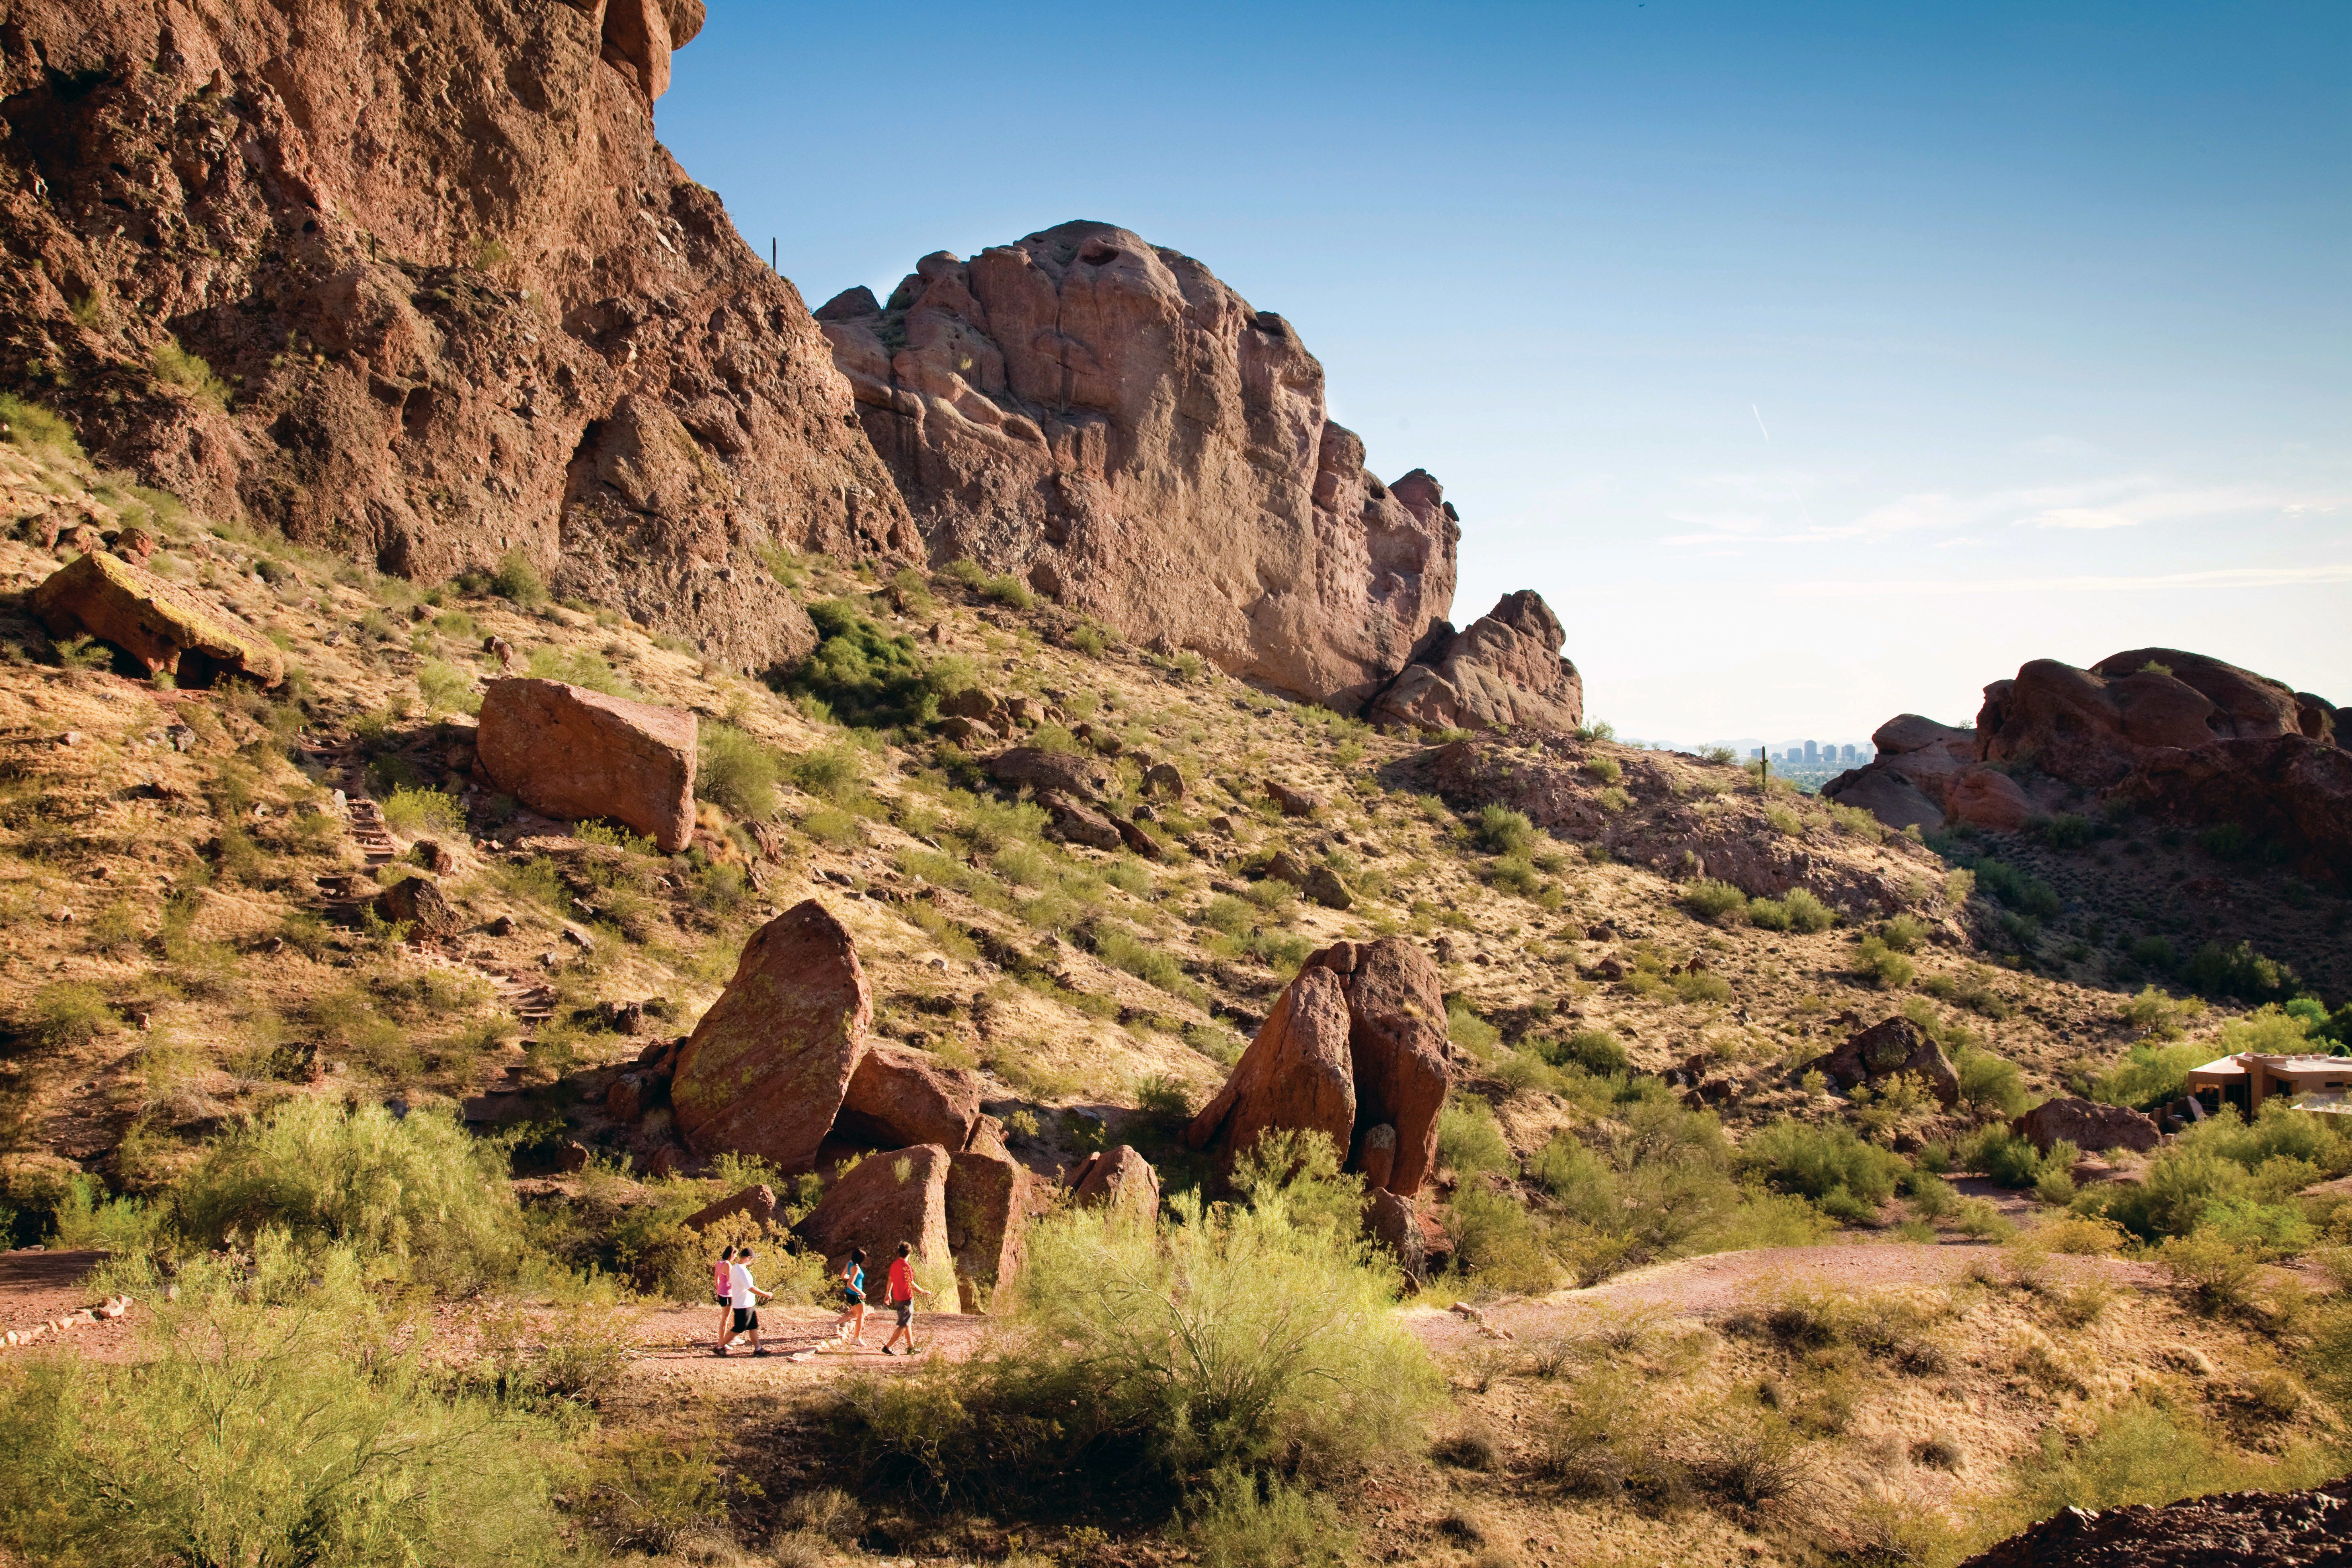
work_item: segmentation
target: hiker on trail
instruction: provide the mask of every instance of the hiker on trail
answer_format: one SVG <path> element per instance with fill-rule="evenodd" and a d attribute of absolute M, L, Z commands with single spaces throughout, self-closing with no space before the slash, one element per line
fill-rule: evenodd
<path fill-rule="evenodd" d="M 731 1317 L 731 1265 L 735 1254 L 731 1245 L 723 1248 L 714 1267 L 714 1289 L 716 1300 L 721 1310 L 719 1331 L 721 1343 L 726 1340 Z"/>
<path fill-rule="evenodd" d="M 863 1325 L 867 1305 L 865 1285 L 865 1254 L 862 1248 L 853 1248 L 844 1264 L 840 1277 L 844 1290 L 844 1312 L 836 1328 L 835 1340 L 853 1347 L 863 1347 Z"/>
<path fill-rule="evenodd" d="M 883 1346 L 883 1354 L 896 1354 L 893 1346 L 900 1335 L 906 1335 L 908 1355 L 918 1354 L 918 1348 L 912 1339 L 913 1295 L 917 1293 L 929 1297 L 933 1293 L 913 1280 L 910 1264 L 910 1245 L 903 1241 L 898 1245 L 897 1255 L 889 1266 L 887 1277 L 888 1303 L 896 1311 L 896 1325 Z"/>
<path fill-rule="evenodd" d="M 757 1304 L 772 1298 L 772 1293 L 759 1289 L 749 1268 L 754 1256 L 751 1248 L 746 1247 L 739 1251 L 730 1270 L 730 1299 L 732 1309 L 732 1337 L 723 1339 L 714 1351 L 718 1356 L 727 1357 L 730 1345 L 748 1333 L 754 1357 L 762 1357 L 771 1353 L 761 1345 Z"/>

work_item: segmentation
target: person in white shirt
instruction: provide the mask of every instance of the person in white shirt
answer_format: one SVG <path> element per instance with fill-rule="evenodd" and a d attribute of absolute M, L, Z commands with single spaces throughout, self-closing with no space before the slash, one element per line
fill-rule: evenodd
<path fill-rule="evenodd" d="M 754 1253 L 748 1247 L 741 1249 L 730 1268 L 730 1300 L 732 1308 L 731 1336 L 722 1339 L 714 1351 L 718 1356 L 727 1357 L 730 1345 L 748 1334 L 754 1357 L 770 1354 L 761 1345 L 757 1304 L 772 1297 L 758 1288 L 751 1271 Z"/>

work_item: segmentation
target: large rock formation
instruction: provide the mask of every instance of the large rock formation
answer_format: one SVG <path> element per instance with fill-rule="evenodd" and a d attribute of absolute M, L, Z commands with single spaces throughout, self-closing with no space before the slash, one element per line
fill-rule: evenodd
<path fill-rule="evenodd" d="M 2129 1108 L 2098 1103 L 2074 1097 L 2063 1097 L 2047 1101 L 2012 1119 L 2011 1130 L 2046 1154 L 2053 1143 L 2063 1139 L 2087 1153 L 2120 1147 L 2142 1152 L 2157 1147 L 2162 1132 L 2152 1117 Z"/>
<path fill-rule="evenodd" d="M 2160 1506 L 2137 1504 L 2100 1510 L 2069 1507 L 1963 1562 L 1959 1568 L 2321 1568 L 2352 1562 L 2352 1477 L 2313 1490 L 2278 1492 L 2247 1491 L 2194 1497 Z"/>
<path fill-rule="evenodd" d="M 694 713 L 622 699 L 555 680 L 509 678 L 488 683 L 475 742 L 478 765 L 491 783 L 544 814 L 571 819 L 610 818 L 649 838 L 667 854 L 684 851 L 694 831 L 698 724 Z"/>
<path fill-rule="evenodd" d="M 653 137 L 652 100 L 667 85 L 669 55 L 701 27 L 702 0 L 488 0 L 456 7 L 339 5 L 318 0 L 7 0 L 1 9 L 0 380 L 58 406 L 102 466 L 128 468 L 220 516 L 247 516 L 392 571 L 435 580 L 520 550 L 563 592 L 614 605 L 740 668 L 760 668 L 813 647 L 813 630 L 755 554 L 770 540 L 850 554 L 920 552 L 903 502 L 858 428 L 848 393 L 800 296 L 742 243 L 714 194 L 691 181 Z"/>
<path fill-rule="evenodd" d="M 871 1154 L 838 1178 L 793 1229 L 826 1258 L 828 1273 L 837 1272 L 841 1262 L 855 1247 L 866 1249 L 868 1300 L 879 1307 L 887 1297 L 884 1282 L 887 1266 L 899 1242 L 910 1245 L 919 1279 L 950 1277 L 956 1262 L 949 1230 L 949 1186 L 951 1161 L 948 1152 L 934 1145 L 920 1145 Z M 927 1301 L 918 1297 L 920 1310 L 956 1310 L 959 1304 L 939 1297 Z"/>
<path fill-rule="evenodd" d="M 1875 762 L 1830 781 L 1823 794 L 1872 811 L 1891 825 L 1936 829 L 1953 822 L 2006 830 L 2077 797 L 2133 803 L 2169 819 L 2195 825 L 2233 823 L 2284 847 L 2322 874 L 2352 875 L 2352 761 L 2336 707 L 2322 699 L 2203 655 L 2154 647 L 2118 653 L 2085 669 L 2041 659 L 1989 686 L 1973 730 L 1957 730 L 1906 714 L 1879 730 Z"/>
<path fill-rule="evenodd" d="M 1213 1149 L 1225 1167 L 1268 1130 L 1318 1131 L 1328 1137 L 1372 1187 L 1409 1197 L 1418 1191 L 1434 1166 L 1437 1123 L 1447 1089 L 1445 1016 L 1440 978 L 1428 958 L 1403 939 L 1390 937 L 1364 944 L 1343 942 L 1309 956 L 1221 1089 L 1186 1128 L 1185 1142 L 1194 1149 Z"/>
<path fill-rule="evenodd" d="M 1581 678 L 1572 662 L 1559 656 L 1566 637 L 1561 624 L 1539 595 L 1529 589 L 1506 595 L 1492 611 L 1459 635 L 1433 635 L 1429 647 L 1369 702 L 1365 716 L 1373 721 L 1429 729 L 1536 729 L 1565 733 L 1576 731 L 1584 720 Z"/>
<path fill-rule="evenodd" d="M 1797 1072 L 1822 1071 L 1831 1089 L 1849 1091 L 1861 1085 L 1875 1086 L 1896 1076 L 1910 1077 L 1948 1108 L 1957 1103 L 1960 1093 L 1958 1074 L 1935 1040 L 1907 1016 L 1893 1016 L 1853 1035 L 1834 1050 L 1805 1062 Z"/>
<path fill-rule="evenodd" d="M 1008 572 L 1141 643 L 1196 649 L 1230 672 L 1351 709 L 1399 671 L 1451 607 L 1459 521 L 1433 479 L 1418 470 L 1387 486 L 1365 468 L 1361 439 L 1326 418 L 1322 369 L 1281 317 L 1256 310 L 1194 259 L 1108 224 L 1072 221 L 963 260 L 942 252 L 925 258 L 884 305 L 861 287 L 841 294 L 817 311 L 874 442 L 896 475 L 938 558 L 965 556 Z"/>

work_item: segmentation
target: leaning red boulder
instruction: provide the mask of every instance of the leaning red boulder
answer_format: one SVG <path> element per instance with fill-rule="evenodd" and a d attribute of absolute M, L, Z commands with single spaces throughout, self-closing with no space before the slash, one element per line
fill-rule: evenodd
<path fill-rule="evenodd" d="M 975 1148 L 952 1153 L 946 1188 L 947 1230 L 965 1311 L 979 1311 L 994 1292 L 1010 1284 L 1018 1274 L 1024 1253 L 1024 1236 L 1031 1185 L 1027 1168 L 999 1149 Z"/>
<path fill-rule="evenodd" d="M 1079 1206 L 1105 1206 L 1119 1214 L 1147 1220 L 1158 1213 L 1161 1191 L 1156 1170 L 1132 1146 L 1123 1145 L 1094 1153 L 1069 1173 L 1066 1184 L 1072 1202 Z"/>
<path fill-rule="evenodd" d="M 671 1088 L 677 1127 L 691 1149 L 703 1155 L 726 1151 L 759 1155 L 788 1173 L 808 1171 L 845 1097 L 865 1045 L 872 1007 L 870 991 L 849 933 L 824 906 L 811 899 L 767 923 L 747 942 L 733 978 L 677 1053 Z"/>
<path fill-rule="evenodd" d="M 981 1116 L 981 1082 L 975 1076 L 929 1055 L 899 1047 L 875 1043 L 862 1052 L 841 1100 L 836 1124 L 841 1131 L 893 1147 L 915 1143 L 937 1143 L 952 1151 L 962 1151 Z"/>
<path fill-rule="evenodd" d="M 697 754 L 697 720 L 691 712 L 621 699 L 555 680 L 518 678 L 492 680 L 486 689 L 476 744 L 477 763 L 493 784 L 541 813 L 572 819 L 608 818 L 650 838 L 667 854 L 683 851 L 691 839 L 695 822 L 694 781 Z"/>
<path fill-rule="evenodd" d="M 1349 1010 L 1350 1052 L 1358 1100 L 1357 1126 L 1373 1131 L 1383 1125 L 1392 1129 L 1393 1151 L 1391 1173 L 1372 1184 L 1409 1196 L 1417 1192 L 1434 1166 L 1438 1119 L 1448 1089 L 1446 1019 L 1441 978 L 1433 961 L 1415 945 L 1399 937 L 1385 937 L 1369 943 L 1339 943 L 1308 957 L 1306 967 L 1323 968 L 1342 976 Z M 1357 1167 L 1370 1172 L 1369 1149 L 1359 1148 Z"/>
<path fill-rule="evenodd" d="M 1340 1152 L 1350 1147 L 1356 1117 L 1356 1089 L 1349 1051 L 1349 1013 L 1340 977 L 1323 968 L 1307 968 L 1290 983 L 1223 1087 L 1186 1129 L 1185 1142 L 1193 1149 L 1215 1149 L 1223 1167 L 1251 1148 L 1265 1131 L 1277 1129 L 1323 1132 Z"/>
<path fill-rule="evenodd" d="M 268 688 L 278 686 L 284 677 L 284 659 L 266 640 L 234 628 L 224 615 L 203 605 L 192 594 L 115 555 L 95 551 L 82 555 L 44 580 L 31 594 L 31 609 L 54 637 L 88 635 L 124 650 L 151 671 L 171 672 L 184 687 L 208 686 L 221 677 L 238 677 Z"/>

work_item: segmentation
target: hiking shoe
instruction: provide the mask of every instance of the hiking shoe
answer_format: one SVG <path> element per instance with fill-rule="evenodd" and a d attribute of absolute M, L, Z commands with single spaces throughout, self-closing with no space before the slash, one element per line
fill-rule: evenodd
<path fill-rule="evenodd" d="M 725 1346 L 715 1347 L 712 1353 L 719 1358 L 728 1358 L 730 1352 Z"/>
<path fill-rule="evenodd" d="M 761 1348 L 753 1351 L 752 1355 L 756 1358 L 767 1357 L 772 1353 L 767 1348 Z"/>
<path fill-rule="evenodd" d="M 898 1354 L 897 1351 L 892 1347 L 887 1345 L 882 1348 L 882 1353 L 887 1356 Z"/>

